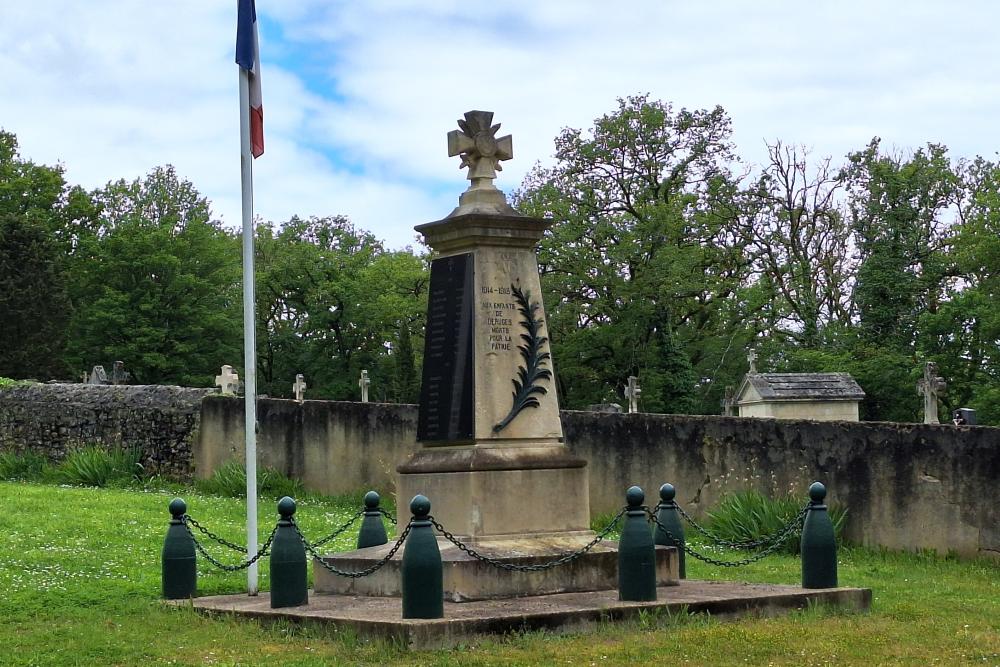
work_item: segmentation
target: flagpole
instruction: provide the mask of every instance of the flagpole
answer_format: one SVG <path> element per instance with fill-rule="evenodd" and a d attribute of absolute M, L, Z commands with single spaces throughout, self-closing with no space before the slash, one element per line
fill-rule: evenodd
<path fill-rule="evenodd" d="M 249 73 L 239 66 L 241 162 L 243 274 L 244 375 L 245 427 L 245 454 L 247 509 L 247 552 L 249 557 L 257 553 L 257 547 L 256 427 L 257 423 L 256 408 L 255 278 L 254 268 L 252 167 L 249 92 Z M 258 569 L 256 561 L 247 568 L 247 580 L 248 594 L 255 597 L 258 593 Z"/>

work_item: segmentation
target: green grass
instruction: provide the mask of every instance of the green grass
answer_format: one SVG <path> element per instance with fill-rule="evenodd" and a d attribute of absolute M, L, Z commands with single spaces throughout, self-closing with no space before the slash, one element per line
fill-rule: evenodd
<path fill-rule="evenodd" d="M 873 588 L 873 613 L 860 616 L 817 607 L 787 616 L 724 622 L 713 618 L 649 613 L 627 624 L 605 624 L 592 633 L 561 636 L 529 632 L 504 638 L 477 640 L 454 650 L 415 652 L 310 625 L 262 625 L 254 621 L 204 617 L 187 608 L 168 608 L 159 602 L 159 554 L 168 519 L 167 505 L 175 490 L 64 487 L 22 482 L 0 482 L 0 655 L 1 665 L 566 665 L 674 664 L 678 665 L 969 664 L 1000 665 L 1000 566 L 987 561 L 965 562 L 923 554 L 901 554 L 849 547 L 840 551 L 841 584 Z M 191 515 L 225 538 L 243 543 L 244 509 L 241 500 L 184 491 Z M 689 560 L 690 578 L 797 583 L 800 568 L 796 557 L 780 555 L 735 572 Z M 342 523 L 359 507 L 358 499 L 306 498 L 299 503 L 298 521 L 309 538 L 317 539 Z M 245 590 L 245 576 L 199 567 L 199 594 L 233 593 Z M 262 502 L 259 521 L 262 538 L 276 519 L 274 504 Z M 333 543 L 337 549 L 351 548 L 355 536 L 346 534 Z M 235 554 L 219 549 L 212 553 L 228 561 Z M 261 569 L 261 586 L 268 587 L 266 562 Z"/>
<path fill-rule="evenodd" d="M 237 498 L 245 497 L 247 480 L 245 467 L 242 462 L 234 460 L 221 465 L 209 478 L 195 481 L 195 488 L 202 493 Z M 277 500 L 285 496 L 300 498 L 306 495 L 302 482 L 296 479 L 292 479 L 271 468 L 263 467 L 257 471 L 257 480 L 258 496 L 262 499 L 272 499 Z"/>

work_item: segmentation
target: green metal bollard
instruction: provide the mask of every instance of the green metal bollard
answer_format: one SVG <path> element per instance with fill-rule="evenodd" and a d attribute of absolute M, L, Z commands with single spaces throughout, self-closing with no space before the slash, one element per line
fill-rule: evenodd
<path fill-rule="evenodd" d="M 410 504 L 412 516 L 409 533 L 404 546 L 401 574 L 402 604 L 402 619 L 416 618 L 431 619 L 443 618 L 443 566 L 433 526 L 428 518 L 431 505 L 429 500 L 423 495 L 415 495 Z"/>
<path fill-rule="evenodd" d="M 382 514 L 379 509 L 380 499 L 379 494 L 374 491 L 370 491 L 364 495 L 364 504 L 365 510 L 358 536 L 357 545 L 358 549 L 386 544 L 389 540 L 382 520 Z"/>
<path fill-rule="evenodd" d="M 659 495 L 661 500 L 656 517 L 659 523 L 675 537 L 676 541 L 671 539 L 657 524 L 654 528 L 654 543 L 658 545 L 673 546 L 677 548 L 679 561 L 679 579 L 686 579 L 685 556 L 685 542 L 684 529 L 675 499 L 675 488 L 672 484 L 666 483 L 660 487 Z"/>
<path fill-rule="evenodd" d="M 278 510 L 280 517 L 270 548 L 270 577 L 271 585 L 270 604 L 271 608 L 278 608 L 304 605 L 308 603 L 307 576 L 307 562 L 305 548 L 292 520 L 296 510 L 296 503 L 292 498 L 285 496 L 278 503 Z"/>
<path fill-rule="evenodd" d="M 174 498 L 169 505 L 169 511 L 172 516 L 162 550 L 162 590 L 164 599 L 183 599 L 193 597 L 196 591 L 196 555 L 194 541 L 184 524 L 183 517 L 186 513 L 186 502 L 180 498 Z"/>
<path fill-rule="evenodd" d="M 618 547 L 619 599 L 623 601 L 653 601 L 657 600 L 655 546 L 648 524 L 645 510 L 641 508 L 644 498 L 643 490 L 637 486 L 631 486 L 626 493 L 628 508 Z"/>
<path fill-rule="evenodd" d="M 815 482 L 808 488 L 811 500 L 802 530 L 801 541 L 802 587 L 807 589 L 824 588 L 834 588 L 838 586 L 837 558 L 834 528 L 825 504 L 826 490 L 825 486 L 819 482 Z"/>

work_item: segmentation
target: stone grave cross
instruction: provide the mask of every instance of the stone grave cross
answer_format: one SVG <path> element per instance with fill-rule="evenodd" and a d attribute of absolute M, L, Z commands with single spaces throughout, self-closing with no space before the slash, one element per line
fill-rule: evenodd
<path fill-rule="evenodd" d="M 641 389 L 638 384 L 638 378 L 635 376 L 629 376 L 628 380 L 628 384 L 625 390 L 625 395 L 629 402 L 629 414 L 638 413 L 638 400 L 641 393 Z"/>
<path fill-rule="evenodd" d="M 369 402 L 369 396 L 368 398 L 370 382 L 367 370 L 362 370 L 360 378 L 358 383 L 361 390 L 361 402 L 365 403 Z"/>
<path fill-rule="evenodd" d="M 292 386 L 294 394 L 295 400 L 300 403 L 304 402 L 304 392 L 307 387 L 303 374 L 297 374 L 296 379 Z"/>
<path fill-rule="evenodd" d="M 215 377 L 215 384 L 220 387 L 222 394 L 236 394 L 239 386 L 239 378 L 237 374 L 230 365 L 223 365 L 221 368 L 221 374 Z"/>
<path fill-rule="evenodd" d="M 757 355 L 754 349 L 751 349 L 748 354 L 747 358 L 749 363 L 748 374 L 756 374 L 757 370 L 756 365 Z"/>
<path fill-rule="evenodd" d="M 943 377 L 937 375 L 937 364 L 933 362 L 926 362 L 923 377 L 917 384 L 917 392 L 924 397 L 924 408 L 923 412 L 925 424 L 940 424 L 938 414 L 938 402 L 940 394 L 948 387 Z"/>

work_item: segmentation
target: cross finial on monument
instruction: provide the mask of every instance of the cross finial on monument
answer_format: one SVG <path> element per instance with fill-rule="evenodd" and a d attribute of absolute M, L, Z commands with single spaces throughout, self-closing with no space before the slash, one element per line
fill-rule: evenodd
<path fill-rule="evenodd" d="M 938 405 L 939 395 L 948 387 L 943 377 L 938 376 L 937 364 L 933 362 L 926 362 L 924 369 L 923 378 L 917 382 L 917 392 L 924 397 L 924 424 L 940 424 L 938 416 Z"/>
<path fill-rule="evenodd" d="M 630 414 L 638 412 L 638 399 L 641 393 L 641 389 L 638 385 L 638 378 L 635 376 L 629 376 L 628 383 L 625 393 L 626 398 L 629 400 L 629 412 Z"/>
<path fill-rule="evenodd" d="M 465 113 L 465 119 L 456 121 L 461 129 L 448 132 L 448 153 L 450 157 L 461 156 L 460 168 L 469 168 L 467 178 L 472 182 L 467 191 L 460 196 L 460 206 L 452 212 L 451 216 L 473 212 L 510 214 L 514 212 L 501 192 L 493 184 L 497 171 L 502 171 L 501 161 L 511 160 L 513 156 L 511 135 L 496 138 L 500 124 L 492 124 L 493 112 L 473 110 Z"/>
<path fill-rule="evenodd" d="M 757 355 L 754 349 L 751 349 L 748 354 L 747 358 L 749 363 L 748 374 L 753 374 L 757 373 L 756 363 Z"/>
<path fill-rule="evenodd" d="M 303 374 L 297 374 L 296 379 L 292 386 L 294 394 L 295 400 L 300 403 L 304 402 L 304 392 L 307 387 Z"/>

